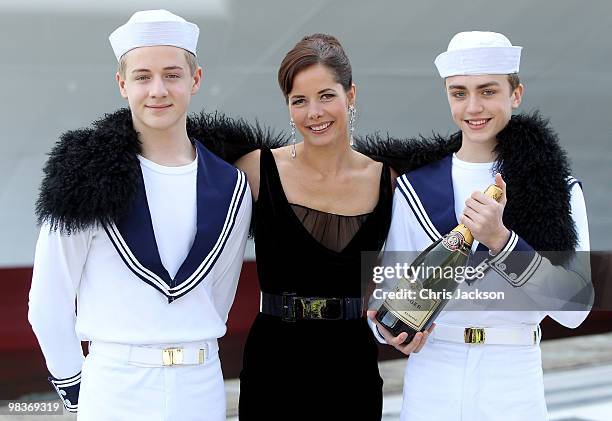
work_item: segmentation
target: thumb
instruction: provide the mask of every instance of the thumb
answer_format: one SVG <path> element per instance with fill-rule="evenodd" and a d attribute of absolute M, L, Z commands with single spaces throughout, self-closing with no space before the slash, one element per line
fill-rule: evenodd
<path fill-rule="evenodd" d="M 505 206 L 507 202 L 507 195 L 506 184 L 502 177 L 501 173 L 496 173 L 495 180 L 496 185 L 502 189 L 503 195 L 499 203 Z"/>

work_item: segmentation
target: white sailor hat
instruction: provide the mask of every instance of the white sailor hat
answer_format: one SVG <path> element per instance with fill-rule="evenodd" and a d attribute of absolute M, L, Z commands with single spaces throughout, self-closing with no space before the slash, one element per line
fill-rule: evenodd
<path fill-rule="evenodd" d="M 147 10 L 134 13 L 127 23 L 116 29 L 109 37 L 114 53 L 118 61 L 126 52 L 139 47 L 165 45 L 179 47 L 196 55 L 196 50 L 199 33 L 198 26 L 166 10 Z"/>
<path fill-rule="evenodd" d="M 459 75 L 507 74 L 515 73 L 519 71 L 522 46 L 513 46 L 508 38 L 502 34 L 493 32 L 472 31 L 457 33 L 451 40 L 446 51 L 437 56 L 435 63 L 439 73 L 442 78 Z"/>

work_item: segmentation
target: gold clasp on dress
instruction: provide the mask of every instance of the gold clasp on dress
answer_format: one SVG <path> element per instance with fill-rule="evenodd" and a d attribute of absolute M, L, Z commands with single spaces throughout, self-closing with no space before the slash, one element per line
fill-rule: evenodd
<path fill-rule="evenodd" d="M 184 363 L 183 362 L 183 348 L 167 348 L 162 350 L 163 364 L 165 366 L 170 366 Z"/>
<path fill-rule="evenodd" d="M 485 332 L 484 328 L 465 328 L 464 333 L 464 342 L 470 344 L 480 344 L 485 342 Z"/>

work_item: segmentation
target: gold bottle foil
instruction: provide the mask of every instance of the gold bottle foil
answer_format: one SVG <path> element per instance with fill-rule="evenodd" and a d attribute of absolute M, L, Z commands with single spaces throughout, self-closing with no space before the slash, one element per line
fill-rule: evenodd
<path fill-rule="evenodd" d="M 501 188 L 494 184 L 491 184 L 484 192 L 484 194 L 488 197 L 492 198 L 498 202 L 500 201 L 503 195 L 503 192 Z"/>
<path fill-rule="evenodd" d="M 461 224 L 452 230 L 450 235 L 455 232 L 456 232 L 460 233 L 463 238 L 463 240 L 468 246 L 468 247 L 472 245 L 474 238 L 471 232 L 464 224 Z"/>

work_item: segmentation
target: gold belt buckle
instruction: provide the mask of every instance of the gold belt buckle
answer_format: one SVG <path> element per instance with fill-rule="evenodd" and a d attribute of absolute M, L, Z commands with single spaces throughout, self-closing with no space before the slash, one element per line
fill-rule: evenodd
<path fill-rule="evenodd" d="M 485 332 L 484 328 L 475 328 L 465 328 L 464 333 L 464 342 L 470 344 L 480 344 L 485 342 Z"/>
<path fill-rule="evenodd" d="M 166 366 L 178 365 L 183 363 L 183 348 L 167 348 L 162 350 L 163 365 Z"/>

